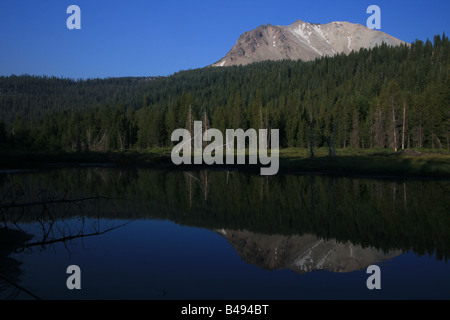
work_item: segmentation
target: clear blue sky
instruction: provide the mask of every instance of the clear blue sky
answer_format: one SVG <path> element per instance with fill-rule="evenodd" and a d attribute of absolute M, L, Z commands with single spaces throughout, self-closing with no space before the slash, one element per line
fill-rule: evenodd
<path fill-rule="evenodd" d="M 381 8 L 382 31 L 408 42 L 430 39 L 436 34 L 449 33 L 450 0 L 375 0 L 371 1 L 361 0 L 344 1 L 330 0 L 229 0 L 225 1 L 209 0 L 120 0 L 116 1 L 92 0 L 0 0 L 0 75 L 22 74 L 41 75 L 74 78 L 100 78 L 111 77 L 169 75 L 177 71 L 203 67 L 217 61 L 228 52 L 242 33 L 267 23 L 275 25 L 289 25 L 299 19 L 307 22 L 326 23 L 333 21 L 347 21 L 366 25 L 367 17 L 366 8 L 373 3 Z M 73 3 L 81 8 L 81 30 L 68 30 L 66 26 L 67 15 L 66 10 Z"/>

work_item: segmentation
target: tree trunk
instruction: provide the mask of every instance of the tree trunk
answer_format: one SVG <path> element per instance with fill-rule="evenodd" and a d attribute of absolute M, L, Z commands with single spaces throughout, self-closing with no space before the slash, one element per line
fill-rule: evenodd
<path fill-rule="evenodd" d="M 329 146 L 329 157 L 335 157 L 335 144 L 334 140 L 335 132 L 335 123 L 332 124 L 331 136 L 328 142 Z"/>
<path fill-rule="evenodd" d="M 192 151 L 194 141 L 193 136 L 193 132 L 192 128 L 193 124 L 192 109 L 191 105 L 189 105 L 187 121 L 187 128 L 189 132 L 191 139 L 190 144 L 190 148 Z"/>
<path fill-rule="evenodd" d="M 124 139 L 121 134 L 122 133 L 118 132 L 118 136 L 120 145 L 120 150 L 123 151 L 124 149 Z"/>
<path fill-rule="evenodd" d="M 351 148 L 359 148 L 359 116 L 358 112 L 355 107 L 353 112 L 352 127 L 352 131 L 350 137 L 350 144 Z"/>
<path fill-rule="evenodd" d="M 442 151 L 442 145 L 440 140 L 438 136 L 432 132 L 432 137 L 433 135 L 436 139 L 439 145 L 439 147 Z M 434 142 L 433 144 L 433 149 L 434 147 Z"/>
<path fill-rule="evenodd" d="M 91 131 L 89 127 L 87 130 L 86 128 L 87 143 L 87 147 L 88 151 L 91 151 Z"/>
<path fill-rule="evenodd" d="M 406 123 L 406 103 L 404 100 L 403 116 L 403 120 L 402 137 L 402 150 L 404 150 L 405 146 L 405 139 Z"/>
<path fill-rule="evenodd" d="M 206 134 L 205 134 L 208 129 L 209 131 L 209 124 L 206 111 L 204 111 L 203 118 L 204 123 L 203 126 L 204 124 L 204 129 L 203 133 L 207 141 L 207 138 L 208 138 Z M 206 141 L 203 141 L 203 147 L 205 148 L 207 146 L 208 142 Z"/>
<path fill-rule="evenodd" d="M 419 129 L 419 148 L 423 148 L 422 131 L 422 112 L 420 112 L 420 116 Z"/>
<path fill-rule="evenodd" d="M 393 147 L 395 152 L 397 152 L 398 151 L 397 144 L 396 125 L 395 114 L 395 112 L 393 100 L 391 97 L 392 114 L 392 118 L 393 136 Z"/>
<path fill-rule="evenodd" d="M 310 157 L 313 158 L 314 158 L 313 142 L 314 142 L 313 136 L 314 122 L 314 118 L 311 112 L 310 115 Z"/>

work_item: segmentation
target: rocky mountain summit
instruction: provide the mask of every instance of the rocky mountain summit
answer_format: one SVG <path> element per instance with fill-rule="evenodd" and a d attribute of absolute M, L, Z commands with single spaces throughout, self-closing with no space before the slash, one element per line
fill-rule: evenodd
<path fill-rule="evenodd" d="M 331 56 L 342 53 L 348 54 L 352 51 L 358 51 L 362 48 L 372 48 L 383 43 L 394 46 L 400 45 L 404 42 L 381 31 L 373 30 L 361 25 L 347 22 L 333 22 L 325 24 L 314 24 L 299 20 L 291 25 L 285 26 L 262 25 L 255 29 L 242 34 L 235 45 L 224 58 L 213 64 L 215 66 L 245 65 L 250 63 L 268 60 L 280 60 L 284 59 L 310 61 L 323 56 Z"/>

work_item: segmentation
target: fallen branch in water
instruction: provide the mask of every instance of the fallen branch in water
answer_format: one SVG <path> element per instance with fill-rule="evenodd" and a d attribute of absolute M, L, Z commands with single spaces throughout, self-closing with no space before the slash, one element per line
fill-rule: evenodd
<path fill-rule="evenodd" d="M 110 228 L 100 231 L 88 234 L 80 234 L 69 236 L 64 237 L 56 239 L 49 240 L 36 242 L 28 243 L 23 246 L 23 249 L 25 249 L 36 246 L 43 246 L 60 242 L 64 242 L 72 240 L 79 238 L 85 238 L 93 236 L 101 235 L 111 231 L 125 226 L 133 221 L 134 220 L 132 220 L 123 224 Z"/>
<path fill-rule="evenodd" d="M 21 203 L 15 203 L 15 202 L 7 204 L 0 205 L 0 209 L 20 208 L 27 207 L 44 205 L 51 204 L 72 203 L 87 201 L 92 200 L 124 200 L 122 199 L 103 197 L 87 197 L 89 198 L 71 199 L 66 199 L 52 200 L 35 202 Z"/>

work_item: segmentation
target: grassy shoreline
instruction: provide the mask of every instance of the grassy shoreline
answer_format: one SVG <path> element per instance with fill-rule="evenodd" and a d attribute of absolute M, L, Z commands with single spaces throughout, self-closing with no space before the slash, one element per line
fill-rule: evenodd
<path fill-rule="evenodd" d="M 280 164 L 279 173 L 310 174 L 322 174 L 350 176 L 355 175 L 395 177 L 425 177 L 450 179 L 450 153 L 437 150 L 405 150 L 397 152 L 384 149 L 375 150 L 347 149 L 336 150 L 336 157 L 329 157 L 327 148 L 315 148 L 315 157 L 311 158 L 308 149 L 290 148 L 280 150 Z M 84 153 L 54 152 L 31 150 L 0 150 L 0 169 L 39 169 L 51 167 L 82 166 L 140 166 L 171 170 L 192 170 L 208 168 L 213 169 L 225 169 L 240 170 L 259 173 L 260 165 L 187 165 L 177 166 L 172 163 L 170 156 L 171 148 L 155 148 L 146 150 L 129 150 L 121 152 L 90 152 Z"/>

